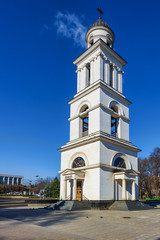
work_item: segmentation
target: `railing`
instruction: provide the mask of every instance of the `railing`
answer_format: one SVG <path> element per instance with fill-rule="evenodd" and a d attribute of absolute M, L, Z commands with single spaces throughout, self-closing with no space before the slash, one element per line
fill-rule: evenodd
<path fill-rule="evenodd" d="M 88 130 L 87 130 L 83 132 L 81 134 L 82 138 L 83 137 L 88 135 Z"/>
<path fill-rule="evenodd" d="M 118 133 L 116 132 L 111 131 L 111 136 L 117 137 L 118 139 Z"/>

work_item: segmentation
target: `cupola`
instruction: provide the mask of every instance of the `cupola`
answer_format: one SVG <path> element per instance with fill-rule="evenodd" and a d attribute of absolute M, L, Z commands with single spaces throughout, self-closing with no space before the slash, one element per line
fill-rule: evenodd
<path fill-rule="evenodd" d="M 97 8 L 97 9 L 99 12 L 99 19 L 97 21 L 93 23 L 89 29 L 86 34 L 86 38 L 87 48 L 88 48 L 94 44 L 98 39 L 102 39 L 110 48 L 113 48 L 113 44 L 115 39 L 114 33 L 106 22 L 103 21 L 101 17 L 101 13 L 102 15 L 103 13 L 100 8 Z"/>

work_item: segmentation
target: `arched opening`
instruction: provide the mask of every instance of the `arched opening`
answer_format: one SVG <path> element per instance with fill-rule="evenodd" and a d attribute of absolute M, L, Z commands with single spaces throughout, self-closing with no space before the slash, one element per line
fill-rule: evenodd
<path fill-rule="evenodd" d="M 94 45 L 93 44 L 93 40 L 92 38 L 89 42 L 90 46 Z"/>
<path fill-rule="evenodd" d="M 111 136 L 118 137 L 118 127 L 119 121 L 118 110 L 118 106 L 116 105 L 112 105 L 111 108 L 112 112 L 111 113 Z"/>
<path fill-rule="evenodd" d="M 88 110 L 88 104 L 87 106 L 86 104 L 82 106 L 80 110 L 80 113 L 82 113 Z"/>
<path fill-rule="evenodd" d="M 112 105 L 114 106 L 111 106 L 111 109 L 116 113 L 118 113 L 118 107 L 116 105 Z"/>
<path fill-rule="evenodd" d="M 81 117 L 81 132 L 80 130 L 81 134 L 82 137 L 88 135 L 89 121 L 88 111 L 86 110 L 88 110 L 88 106 L 86 105 L 82 106 L 82 107 L 80 111 Z"/>
<path fill-rule="evenodd" d="M 85 162 L 83 158 L 82 157 L 77 157 L 73 162 L 72 164 L 72 168 L 84 167 L 85 166 Z"/>
<path fill-rule="evenodd" d="M 120 157 L 118 157 L 114 160 L 114 164 L 112 164 L 116 167 L 125 168 L 126 170 L 126 165 L 124 159 Z"/>
<path fill-rule="evenodd" d="M 111 114 L 111 136 L 115 137 L 119 137 L 119 116 L 118 112 L 119 112 L 118 106 L 115 101 L 114 103 L 113 101 L 113 105 L 111 102 L 110 107 L 111 111 L 112 109 Z"/>
<path fill-rule="evenodd" d="M 109 84 L 112 88 L 113 86 L 113 65 L 110 64 L 110 75 Z"/>

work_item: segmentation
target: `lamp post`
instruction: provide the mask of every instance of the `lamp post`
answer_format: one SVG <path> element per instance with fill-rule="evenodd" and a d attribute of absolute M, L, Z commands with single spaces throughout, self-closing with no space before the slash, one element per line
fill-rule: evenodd
<path fill-rule="evenodd" d="M 39 175 L 36 175 L 36 183 L 38 183 L 38 179 Z"/>
<path fill-rule="evenodd" d="M 31 195 L 31 186 L 32 180 L 29 180 L 29 187 L 30 185 L 29 190 L 29 195 Z"/>
<path fill-rule="evenodd" d="M 36 177 L 36 181 L 35 186 L 39 185 L 38 184 L 38 181 L 39 175 L 34 176 Z M 38 188 L 36 192 L 38 195 Z"/>

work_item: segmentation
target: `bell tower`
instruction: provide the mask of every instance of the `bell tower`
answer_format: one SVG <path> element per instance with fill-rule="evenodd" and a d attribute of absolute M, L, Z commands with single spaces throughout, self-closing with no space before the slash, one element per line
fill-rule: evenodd
<path fill-rule="evenodd" d="M 61 153 L 61 189 L 60 198 L 64 200 L 88 200 L 92 201 L 111 200 L 134 200 L 138 198 L 138 169 L 137 154 L 140 150 L 129 141 L 129 106 L 132 102 L 128 101 L 123 93 L 123 68 L 127 63 L 119 54 L 114 51 L 113 46 L 115 38 L 114 33 L 107 23 L 104 22 L 101 17 L 102 11 L 98 8 L 99 14 L 99 18 L 96 22 L 92 24 L 86 34 L 87 49 L 73 62 L 77 67 L 77 92 L 69 103 L 70 105 L 70 141 L 59 149 Z"/>

